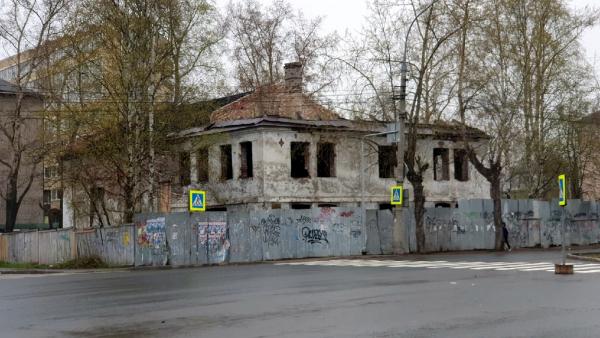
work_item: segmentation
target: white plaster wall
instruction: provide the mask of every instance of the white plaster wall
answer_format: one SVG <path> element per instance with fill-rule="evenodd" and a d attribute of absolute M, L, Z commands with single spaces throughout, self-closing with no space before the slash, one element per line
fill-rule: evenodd
<path fill-rule="evenodd" d="M 208 206 L 227 205 L 229 209 L 252 210 L 271 207 L 271 203 L 281 203 L 281 208 L 289 208 L 289 203 L 336 203 L 340 205 L 358 206 L 361 200 L 361 181 L 360 172 L 361 134 L 349 132 L 326 132 L 299 130 L 273 127 L 232 132 L 223 137 L 209 147 L 209 184 L 195 182 L 196 166 L 192 165 L 192 185 L 185 189 L 180 199 L 174 201 L 173 210 L 183 210 L 187 209 L 187 188 L 191 188 L 206 190 Z M 453 150 L 462 146 L 454 142 L 425 139 L 420 139 L 417 150 L 421 157 L 431 163 L 424 180 L 426 199 L 432 205 L 438 202 L 455 202 L 461 199 L 487 198 L 489 194 L 489 184 L 469 163 L 469 181 L 463 182 L 454 179 Z M 379 179 L 378 158 L 377 149 L 372 143 L 386 144 L 385 138 L 382 137 L 365 142 L 364 148 L 365 182 L 364 200 L 368 205 L 375 206 L 380 203 L 390 203 L 390 187 L 395 185 L 396 179 Z M 290 148 L 291 142 L 310 142 L 309 178 L 291 178 Z M 335 177 L 317 177 L 317 142 L 333 142 L 336 148 L 335 169 Z M 450 148 L 449 181 L 433 181 L 433 150 L 436 146 Z M 253 150 L 253 166 L 254 178 L 240 179 L 240 142 L 251 141 Z M 225 181 L 220 180 L 220 147 L 224 144 L 232 144 L 233 179 Z M 405 188 L 409 190 L 409 200 L 413 200 L 411 184 L 405 180 Z M 189 141 L 185 146 L 188 150 L 194 148 Z"/>

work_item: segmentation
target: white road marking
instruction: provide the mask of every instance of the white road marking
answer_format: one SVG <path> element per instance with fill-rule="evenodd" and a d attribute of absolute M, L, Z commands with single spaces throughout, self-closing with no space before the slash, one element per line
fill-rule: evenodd
<path fill-rule="evenodd" d="M 525 272 L 542 271 L 554 272 L 554 262 L 493 262 L 471 261 L 458 261 L 452 262 L 440 260 L 441 261 L 424 261 L 420 260 L 416 261 L 402 260 L 376 260 L 372 259 L 362 260 L 343 259 L 341 260 L 323 260 L 299 262 L 288 262 L 276 263 L 276 265 L 297 265 L 320 266 L 377 267 L 400 268 L 416 268 L 439 269 L 459 269 L 503 271 L 521 271 Z M 575 273 L 600 273 L 600 264 L 586 263 L 574 264 Z"/>

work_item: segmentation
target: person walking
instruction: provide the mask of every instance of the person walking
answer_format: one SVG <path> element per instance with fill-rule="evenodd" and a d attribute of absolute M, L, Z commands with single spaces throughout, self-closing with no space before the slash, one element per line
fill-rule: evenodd
<path fill-rule="evenodd" d="M 503 220 L 502 224 L 503 242 L 503 249 L 505 243 L 508 248 L 509 253 L 511 251 L 511 247 L 508 240 L 508 235 L 509 235 L 507 227 L 505 222 Z"/>

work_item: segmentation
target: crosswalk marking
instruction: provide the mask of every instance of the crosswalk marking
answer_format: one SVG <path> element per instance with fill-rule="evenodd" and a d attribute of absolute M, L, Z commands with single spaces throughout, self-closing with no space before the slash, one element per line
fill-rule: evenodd
<path fill-rule="evenodd" d="M 380 267 L 416 269 L 414 268 L 437 269 L 466 269 L 478 271 L 480 270 L 501 271 L 517 271 L 530 272 L 541 271 L 554 272 L 554 262 L 527 262 L 523 261 L 509 262 L 457 261 L 447 261 L 441 260 L 431 261 L 415 260 L 417 261 L 403 260 L 380 260 L 368 259 L 364 260 L 358 259 L 333 259 L 331 260 L 321 260 L 297 262 L 284 262 L 274 264 L 296 266 L 300 265 L 315 266 L 363 267 Z M 574 263 L 574 269 L 575 273 L 589 274 L 594 273 L 600 273 L 600 264 L 592 263 Z"/>

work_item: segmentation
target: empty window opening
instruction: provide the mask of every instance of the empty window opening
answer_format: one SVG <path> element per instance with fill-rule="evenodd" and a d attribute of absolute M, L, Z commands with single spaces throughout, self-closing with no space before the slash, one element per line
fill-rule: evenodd
<path fill-rule="evenodd" d="M 451 208 L 451 204 L 449 203 L 444 202 L 440 202 L 435 204 L 435 208 Z"/>
<path fill-rule="evenodd" d="M 253 177 L 253 170 L 252 147 L 252 142 L 241 142 L 240 145 L 240 178 L 248 178 Z"/>
<path fill-rule="evenodd" d="M 271 209 L 281 209 L 281 203 L 272 203 L 271 205 Z"/>
<path fill-rule="evenodd" d="M 232 149 L 231 145 L 220 145 L 221 156 L 220 160 L 221 164 L 221 180 L 228 180 L 233 178 L 232 159 Z"/>
<path fill-rule="evenodd" d="M 208 152 L 208 148 L 202 148 L 197 151 L 197 158 L 196 162 L 197 170 L 197 174 L 198 182 L 208 182 L 209 180 L 209 169 Z"/>
<path fill-rule="evenodd" d="M 298 178 L 310 177 L 309 172 L 309 142 L 291 142 L 291 177 Z"/>
<path fill-rule="evenodd" d="M 469 171 L 467 152 L 463 149 L 454 149 L 454 175 L 456 180 L 461 181 L 468 181 L 469 179 L 468 171 Z"/>
<path fill-rule="evenodd" d="M 434 180 L 439 181 L 445 181 L 449 180 L 449 150 L 446 148 L 433 148 L 434 176 Z"/>
<path fill-rule="evenodd" d="M 383 204 L 379 204 L 379 210 L 391 210 L 393 209 L 393 205 L 389 203 L 381 203 Z"/>
<path fill-rule="evenodd" d="M 379 146 L 378 149 L 379 176 L 381 178 L 393 178 L 395 169 L 397 164 L 396 155 L 396 146 Z"/>
<path fill-rule="evenodd" d="M 338 204 L 334 203 L 322 203 L 318 204 L 318 207 L 321 208 L 331 208 L 338 207 Z"/>
<path fill-rule="evenodd" d="M 182 186 L 186 186 L 190 184 L 191 183 L 190 170 L 190 154 L 187 152 L 180 152 L 179 155 L 179 182 Z"/>
<path fill-rule="evenodd" d="M 211 207 L 207 206 L 206 209 L 206 211 L 218 211 L 225 212 L 227 211 L 227 207 L 223 206 L 215 206 Z"/>
<path fill-rule="evenodd" d="M 311 209 L 311 204 L 309 203 L 292 203 L 291 205 L 291 209 Z"/>
<path fill-rule="evenodd" d="M 317 177 L 335 177 L 335 143 L 317 143 Z"/>

